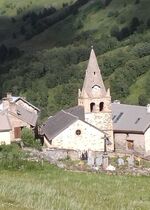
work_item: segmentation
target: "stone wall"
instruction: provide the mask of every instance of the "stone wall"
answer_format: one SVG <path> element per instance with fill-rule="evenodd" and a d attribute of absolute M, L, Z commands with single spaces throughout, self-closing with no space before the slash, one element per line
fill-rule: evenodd
<path fill-rule="evenodd" d="M 54 160 L 54 161 L 59 160 L 63 160 L 69 158 L 72 160 L 79 160 L 81 156 L 81 152 L 79 151 L 72 150 L 60 149 L 56 149 L 58 148 L 53 149 L 47 148 L 48 149 L 43 149 L 42 154 L 44 158 L 45 159 L 49 161 Z"/>
<path fill-rule="evenodd" d="M 102 131 L 106 133 L 109 138 L 110 142 L 111 140 L 112 145 L 108 146 L 108 150 L 111 151 L 115 150 L 114 149 L 114 145 L 113 132 L 112 117 L 111 112 L 101 112 L 97 113 L 86 113 L 85 116 L 85 121 L 86 121 L 91 124 L 93 125 Z"/>

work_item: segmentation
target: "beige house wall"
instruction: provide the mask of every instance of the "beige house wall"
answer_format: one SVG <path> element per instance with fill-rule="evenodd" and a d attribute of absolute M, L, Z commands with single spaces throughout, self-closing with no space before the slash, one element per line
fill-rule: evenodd
<path fill-rule="evenodd" d="M 61 148 L 66 149 L 70 149 L 84 151 L 90 150 L 95 151 L 104 151 L 104 138 L 103 140 L 104 134 L 100 131 L 99 131 L 91 126 L 79 120 L 78 120 L 63 131 L 53 139 L 52 138 L 52 143 L 51 147 Z M 79 135 L 76 134 L 77 129 L 81 131 L 81 134 Z"/>
<path fill-rule="evenodd" d="M 145 137 L 145 147 L 146 153 L 150 153 L 150 128 L 148 128 L 144 135 Z"/>
<path fill-rule="evenodd" d="M 116 150 L 126 151 L 130 151 L 132 150 L 128 150 L 127 144 L 127 140 L 133 140 L 134 142 L 134 151 L 142 153 L 146 152 L 145 151 L 145 139 L 144 134 L 132 134 L 128 133 L 130 134 L 122 133 L 114 133 L 115 147 Z"/>
<path fill-rule="evenodd" d="M 2 144 L 6 144 L 6 145 L 10 144 L 11 141 L 10 136 L 10 131 L 2 131 L 4 132 L 0 132 L 0 146 Z"/>

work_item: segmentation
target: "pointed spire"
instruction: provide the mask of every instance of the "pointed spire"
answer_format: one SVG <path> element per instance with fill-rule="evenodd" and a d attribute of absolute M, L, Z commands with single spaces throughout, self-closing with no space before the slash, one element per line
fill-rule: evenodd
<path fill-rule="evenodd" d="M 103 82 L 101 73 L 100 69 L 98 65 L 97 59 L 94 51 L 93 46 L 92 46 L 89 60 L 87 68 L 85 77 L 84 82 L 81 95 L 83 96 L 83 94 L 82 93 L 87 94 L 90 98 L 94 97 L 98 97 L 106 95 L 106 90 Z"/>

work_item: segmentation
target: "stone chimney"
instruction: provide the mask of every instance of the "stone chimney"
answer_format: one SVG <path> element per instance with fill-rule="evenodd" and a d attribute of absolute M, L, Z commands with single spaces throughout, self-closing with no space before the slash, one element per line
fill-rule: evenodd
<path fill-rule="evenodd" d="M 150 113 L 150 104 L 147 104 L 147 113 Z"/>
<path fill-rule="evenodd" d="M 8 92 L 6 98 L 10 101 L 12 101 L 12 93 Z"/>
<path fill-rule="evenodd" d="M 116 104 L 120 104 L 120 100 L 114 100 L 113 103 Z"/>
<path fill-rule="evenodd" d="M 10 104 L 12 100 L 12 94 L 11 93 L 7 93 L 6 98 L 5 96 L 2 100 L 3 108 L 3 110 L 10 109 Z"/>

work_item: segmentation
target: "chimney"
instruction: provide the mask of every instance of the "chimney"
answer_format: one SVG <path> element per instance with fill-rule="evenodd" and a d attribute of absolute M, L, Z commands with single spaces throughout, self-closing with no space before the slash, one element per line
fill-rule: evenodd
<path fill-rule="evenodd" d="M 147 113 L 150 113 L 150 104 L 147 104 Z"/>
<path fill-rule="evenodd" d="M 7 93 L 6 98 L 5 96 L 2 100 L 3 107 L 3 110 L 10 109 L 10 103 L 12 100 L 12 94 L 11 93 Z"/>
<path fill-rule="evenodd" d="M 12 93 L 8 92 L 6 98 L 10 101 L 12 101 Z"/>
<path fill-rule="evenodd" d="M 114 100 L 113 103 L 116 104 L 120 104 L 120 100 Z"/>
<path fill-rule="evenodd" d="M 4 110 L 9 109 L 10 105 L 9 101 L 6 97 L 2 99 L 3 109 Z"/>

